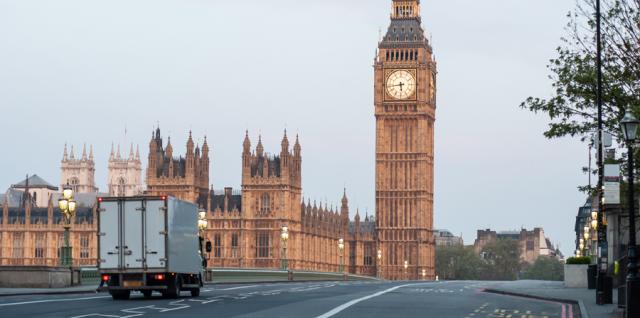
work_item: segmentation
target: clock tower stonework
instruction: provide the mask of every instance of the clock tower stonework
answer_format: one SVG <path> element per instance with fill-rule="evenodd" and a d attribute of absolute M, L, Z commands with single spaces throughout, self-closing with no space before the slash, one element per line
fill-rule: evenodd
<path fill-rule="evenodd" d="M 433 234 L 434 152 L 434 130 L 436 103 L 436 66 L 431 46 L 421 25 L 420 0 L 392 0 L 391 22 L 386 34 L 379 44 L 375 64 L 375 86 L 376 148 L 376 223 L 378 248 L 381 252 L 378 271 L 379 275 L 386 279 L 398 280 L 435 279 L 435 240 Z"/>

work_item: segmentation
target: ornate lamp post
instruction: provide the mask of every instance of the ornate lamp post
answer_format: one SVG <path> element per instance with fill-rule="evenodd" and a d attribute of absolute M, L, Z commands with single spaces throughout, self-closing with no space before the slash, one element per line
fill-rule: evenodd
<path fill-rule="evenodd" d="M 339 252 L 340 262 L 339 272 L 342 273 L 344 272 L 343 253 L 345 245 L 344 246 L 344 241 L 341 237 L 338 241 L 338 248 Z"/>
<path fill-rule="evenodd" d="M 584 245 L 584 256 L 592 256 L 591 245 L 590 241 L 591 235 L 590 228 L 587 224 L 583 229 L 583 239 L 581 239 Z"/>
<path fill-rule="evenodd" d="M 638 276 L 637 252 L 636 245 L 636 228 L 635 215 L 636 213 L 634 191 L 634 166 L 633 145 L 638 141 L 637 134 L 637 130 L 640 123 L 628 109 L 621 123 L 624 138 L 627 144 L 628 158 L 628 192 L 629 226 L 628 264 L 626 283 L 626 317 L 636 317 L 640 316 L 640 285 L 640 280 Z"/>
<path fill-rule="evenodd" d="M 58 202 L 58 206 L 60 210 L 63 215 L 64 241 L 64 247 L 61 248 L 61 253 L 60 262 L 61 266 L 72 266 L 72 248 L 70 245 L 70 235 L 71 219 L 74 215 L 77 208 L 77 204 L 75 200 L 73 200 L 74 194 L 73 189 L 67 185 L 64 188 L 62 194 L 62 198 L 60 198 Z"/>
<path fill-rule="evenodd" d="M 378 249 L 377 252 L 377 265 L 378 263 L 377 270 L 377 277 L 380 278 L 381 276 L 381 263 L 382 253 L 381 249 Z"/>
<path fill-rule="evenodd" d="M 203 268 L 205 268 L 206 270 L 207 264 L 207 259 L 204 252 L 205 230 L 207 229 L 208 223 L 206 219 L 206 213 L 207 212 L 202 209 L 201 209 L 198 214 L 198 219 L 197 223 L 199 231 L 199 235 L 200 251 L 202 259 Z"/>
<path fill-rule="evenodd" d="M 405 279 L 408 280 L 407 272 L 408 266 L 408 262 L 406 259 L 404 262 L 404 271 Z"/>
<path fill-rule="evenodd" d="M 283 252 L 282 255 L 281 266 L 282 270 L 288 270 L 287 248 L 287 243 L 289 236 L 288 227 L 284 225 L 281 229 L 281 239 Z"/>

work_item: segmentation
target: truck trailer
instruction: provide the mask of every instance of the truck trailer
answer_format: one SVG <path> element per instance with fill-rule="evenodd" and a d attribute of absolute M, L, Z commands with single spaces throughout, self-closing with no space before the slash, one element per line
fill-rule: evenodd
<path fill-rule="evenodd" d="M 181 291 L 190 291 L 192 297 L 198 297 L 203 283 L 202 278 L 203 264 L 201 240 L 198 231 L 198 209 L 196 205 L 170 196 L 144 196 L 142 197 L 107 197 L 98 199 L 98 267 L 101 278 L 113 299 L 128 299 L 132 291 L 140 291 L 146 298 L 150 298 L 153 291 L 160 292 L 164 297 L 177 298 Z"/>

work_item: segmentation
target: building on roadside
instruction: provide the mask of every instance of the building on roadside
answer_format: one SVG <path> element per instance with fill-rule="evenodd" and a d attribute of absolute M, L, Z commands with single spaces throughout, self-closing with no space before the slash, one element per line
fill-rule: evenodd
<path fill-rule="evenodd" d="M 0 197 L 0 266 L 59 266 L 59 251 L 63 244 L 63 217 L 56 205 L 62 194 L 53 191 L 49 183 L 34 175 L 29 178 L 16 184 Z M 79 206 L 75 215 L 72 219 L 70 242 L 73 249 L 73 266 L 96 266 L 96 228 L 94 222 L 96 218 L 96 199 L 99 193 L 76 193 L 74 199 L 78 202 Z M 39 190 L 33 191 L 32 184 Z M 46 198 L 46 204 L 41 203 Z"/>
<path fill-rule="evenodd" d="M 464 246 L 464 242 L 462 236 L 456 236 L 448 230 L 439 230 L 434 230 L 435 242 L 437 247 L 452 246 Z"/>
<path fill-rule="evenodd" d="M 147 187 L 145 194 L 150 195 L 171 195 L 179 199 L 196 203 L 201 207 L 205 207 L 209 190 L 209 149 L 206 138 L 206 136 L 201 151 L 199 146 L 195 145 L 190 131 L 186 146 L 186 152 L 185 157 L 180 156 L 174 157 L 173 148 L 169 137 L 165 148 L 163 145 L 163 141 L 159 127 L 153 132 L 149 147 L 149 153 L 146 177 Z"/>
<path fill-rule="evenodd" d="M 476 253 L 480 254 L 485 245 L 493 241 L 503 239 L 511 239 L 519 242 L 520 250 L 520 260 L 527 263 L 533 263 L 540 256 L 548 256 L 552 257 L 563 258 L 558 249 L 554 247 L 550 240 L 546 237 L 542 228 L 535 228 L 531 231 L 522 228 L 520 231 L 505 231 L 497 232 L 489 229 L 477 231 L 477 237 L 474 243 L 474 248 Z"/>
<path fill-rule="evenodd" d="M 322 203 L 302 199 L 302 151 L 298 136 L 292 148 L 285 131 L 279 154 L 269 154 L 265 150 L 260 137 L 254 151 L 247 132 L 243 143 L 242 164 L 242 186 L 239 192 L 227 187 L 222 191 L 211 190 L 207 199 L 207 239 L 212 242 L 213 250 L 208 256 L 211 267 L 269 268 L 276 269 L 282 267 L 282 260 L 286 258 L 289 269 L 337 272 L 343 264 L 343 270 L 358 274 L 376 275 L 375 221 L 367 216 L 362 223 L 358 212 L 353 222 L 349 218 L 348 199 L 344 191 L 339 210 Z M 282 229 L 288 227 L 289 238 L 285 246 L 280 237 Z M 340 239 L 345 240 L 345 248 L 341 252 L 337 246 Z"/>

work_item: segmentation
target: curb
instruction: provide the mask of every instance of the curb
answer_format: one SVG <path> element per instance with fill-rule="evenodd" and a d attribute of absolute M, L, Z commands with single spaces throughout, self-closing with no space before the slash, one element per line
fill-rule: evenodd
<path fill-rule="evenodd" d="M 41 295 L 54 295 L 77 294 L 91 294 L 102 293 L 102 291 L 97 293 L 95 288 L 91 288 L 93 289 L 82 290 L 66 291 L 53 291 L 31 292 L 27 292 L 0 294 L 0 297 L 18 296 Z"/>
<path fill-rule="evenodd" d="M 576 307 L 579 311 L 579 317 L 584 318 L 590 318 L 587 312 L 583 302 L 579 300 L 566 299 L 549 297 L 539 296 L 526 294 L 493 289 L 483 289 L 483 292 L 511 296 L 541 300 L 548 301 L 563 303 L 567 304 L 576 305 Z"/>

